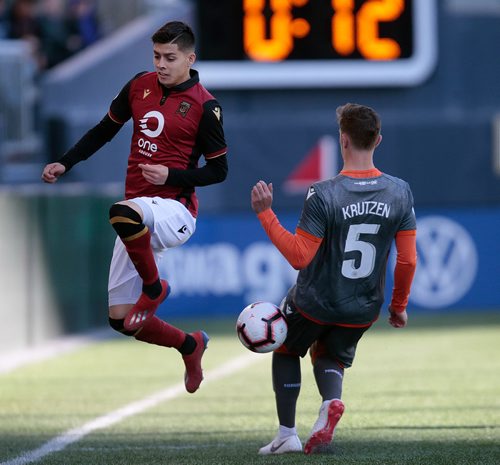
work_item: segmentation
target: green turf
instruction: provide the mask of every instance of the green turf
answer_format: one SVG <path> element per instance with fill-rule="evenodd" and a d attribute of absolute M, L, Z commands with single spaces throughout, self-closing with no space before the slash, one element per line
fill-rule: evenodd
<path fill-rule="evenodd" d="M 195 395 L 185 394 L 107 428 L 93 432 L 62 450 L 43 457 L 38 464 L 204 464 L 376 464 L 478 464 L 491 465 L 500 463 L 500 312 L 485 314 L 462 314 L 434 317 L 412 318 L 410 327 L 396 331 L 381 321 L 362 338 L 354 366 L 346 371 L 343 398 L 347 409 L 337 429 L 333 446 L 326 453 L 313 456 L 298 454 L 260 458 L 255 452 L 275 435 L 277 425 L 270 376 L 270 355 L 258 356 L 257 362 L 229 377 L 204 383 Z M 151 394 L 182 382 L 183 369 L 177 352 L 120 338 L 107 341 L 0 376 L 0 463 L 37 448 L 55 436 Z M 204 324 L 212 337 L 204 362 L 206 373 L 211 372 L 235 357 L 247 354 L 234 335 L 234 321 L 217 321 Z M 315 387 L 308 358 L 303 360 L 303 385 L 297 411 L 297 428 L 303 441 L 316 418 L 320 400 Z M 183 322 L 185 329 L 195 329 L 193 322 Z"/>

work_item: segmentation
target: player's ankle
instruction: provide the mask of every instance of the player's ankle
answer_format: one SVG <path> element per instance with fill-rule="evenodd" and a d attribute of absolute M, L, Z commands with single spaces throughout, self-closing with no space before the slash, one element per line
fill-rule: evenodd
<path fill-rule="evenodd" d="M 289 427 L 281 425 L 279 427 L 279 434 L 280 438 L 284 438 L 297 435 L 296 427 Z"/>
<path fill-rule="evenodd" d="M 179 346 L 178 351 L 183 355 L 189 355 L 193 353 L 196 348 L 197 344 L 197 343 L 194 337 L 189 334 L 186 333 L 186 336 L 184 341 L 180 347 Z"/>
<path fill-rule="evenodd" d="M 149 298 L 154 300 L 155 299 L 159 297 L 162 291 L 162 288 L 161 283 L 159 277 L 156 281 L 150 284 L 143 284 L 142 289 L 142 290 Z"/>

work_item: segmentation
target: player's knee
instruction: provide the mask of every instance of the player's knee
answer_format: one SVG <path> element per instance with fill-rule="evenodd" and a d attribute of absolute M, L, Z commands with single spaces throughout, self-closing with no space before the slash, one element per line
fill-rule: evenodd
<path fill-rule="evenodd" d="M 124 325 L 124 319 L 114 319 L 109 317 L 109 325 L 116 331 L 127 336 L 134 336 L 136 331 L 129 331 L 125 330 Z"/>
<path fill-rule="evenodd" d="M 114 218 L 120 217 L 128 219 L 137 222 L 141 223 L 142 219 L 139 213 L 128 205 L 120 203 L 115 203 L 110 207 L 109 211 L 109 215 L 110 221 Z"/>
<path fill-rule="evenodd" d="M 115 203 L 110 207 L 109 214 L 109 219 L 111 224 L 120 238 L 127 238 L 135 235 L 143 231 L 146 227 L 143 223 L 140 214 L 132 208 L 125 204 Z"/>

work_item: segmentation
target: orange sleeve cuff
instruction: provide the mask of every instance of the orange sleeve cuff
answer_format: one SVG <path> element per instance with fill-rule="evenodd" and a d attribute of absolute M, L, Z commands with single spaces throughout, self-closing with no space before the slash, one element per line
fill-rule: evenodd
<path fill-rule="evenodd" d="M 298 228 L 295 234 L 290 233 L 280 224 L 275 214 L 271 209 L 267 209 L 257 215 L 262 226 L 272 242 L 294 269 L 303 269 L 312 261 L 323 239 L 312 235 Z"/>
<path fill-rule="evenodd" d="M 411 287 L 416 267 L 417 260 L 416 245 L 416 230 L 411 231 L 401 231 L 396 234 L 395 242 L 396 240 L 397 258 L 394 273 L 394 285 L 390 307 L 397 312 L 401 312 L 405 310 L 407 306 Z"/>

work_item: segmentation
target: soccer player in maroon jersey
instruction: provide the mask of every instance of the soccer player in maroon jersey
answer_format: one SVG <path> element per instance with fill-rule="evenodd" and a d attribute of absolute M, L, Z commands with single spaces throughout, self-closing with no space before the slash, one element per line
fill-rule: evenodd
<path fill-rule="evenodd" d="M 152 35 L 155 72 L 141 72 L 128 81 L 112 102 L 107 115 L 56 162 L 48 164 L 43 170 L 42 179 L 46 182 L 53 183 L 77 163 L 88 158 L 114 137 L 129 119 L 133 119 L 133 130 L 125 186 L 125 200 L 116 203 L 110 207 L 110 222 L 117 234 L 109 275 L 109 321 L 112 328 L 126 335 L 147 343 L 176 348 L 182 355 L 185 366 L 185 385 L 188 392 L 196 392 L 203 378 L 201 360 L 209 339 L 204 330 L 188 334 L 155 316 L 155 311 L 170 292 L 168 281 L 160 279 L 157 264 L 164 250 L 184 244 L 195 231 L 198 203 L 195 187 L 222 182 L 227 174 L 226 146 L 222 122 L 222 109 L 218 102 L 200 83 L 197 71 L 192 68 L 195 58 L 195 37 L 190 27 L 183 22 L 173 21 L 167 23 Z M 198 163 L 202 154 L 207 162 L 199 168 Z"/>
<path fill-rule="evenodd" d="M 268 236 L 292 266 L 300 271 L 295 285 L 290 290 L 280 306 L 288 324 L 287 337 L 283 345 L 273 353 L 272 372 L 280 430 L 274 440 L 258 452 L 263 455 L 302 451 L 302 445 L 295 428 L 295 410 L 301 384 L 300 359 L 310 350 L 316 383 L 323 401 L 318 418 L 304 447 L 305 454 L 319 451 L 332 441 L 334 430 L 344 411 L 341 395 L 344 370 L 352 365 L 358 341 L 378 317 L 384 300 L 384 287 L 387 259 L 393 239 L 397 250 L 392 297 L 389 307 L 389 323 L 398 329 L 407 324 L 406 308 L 416 265 L 416 224 L 411 190 L 405 181 L 380 172 L 373 164 L 373 152 L 382 140 L 380 118 L 372 108 L 356 104 L 347 104 L 336 109 L 340 132 L 340 145 L 344 164 L 339 176 L 314 184 L 309 188 L 295 235 L 283 228 L 272 210 L 272 185 L 260 180 L 251 190 L 251 204 Z"/>

